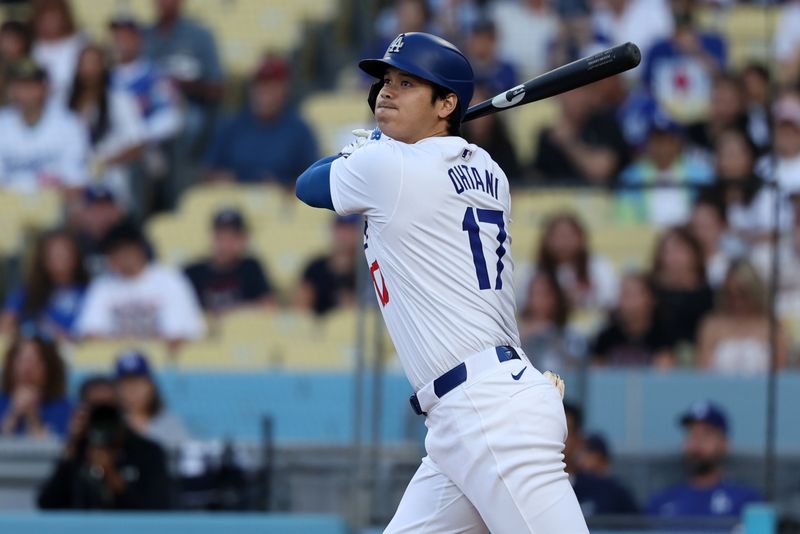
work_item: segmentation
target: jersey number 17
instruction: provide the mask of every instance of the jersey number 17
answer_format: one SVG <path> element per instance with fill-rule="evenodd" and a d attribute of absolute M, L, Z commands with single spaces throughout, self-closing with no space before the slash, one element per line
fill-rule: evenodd
<path fill-rule="evenodd" d="M 498 244 L 496 251 L 497 257 L 497 274 L 494 286 L 494 290 L 502 290 L 501 274 L 504 268 L 502 259 L 506 252 L 504 245 L 507 235 L 502 211 L 467 207 L 462 224 L 462 230 L 468 233 L 470 245 L 479 286 L 481 290 L 491 289 L 489 277 L 482 243 L 480 237 L 480 228 L 479 223 L 486 223 L 496 225 L 499 231 L 496 237 Z"/>

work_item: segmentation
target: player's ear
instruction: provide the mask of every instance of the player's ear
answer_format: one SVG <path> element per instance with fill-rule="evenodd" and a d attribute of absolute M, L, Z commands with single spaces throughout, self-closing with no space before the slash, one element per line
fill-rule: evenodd
<path fill-rule="evenodd" d="M 445 119 L 452 114 L 455 110 L 458 104 L 458 99 L 455 93 L 449 93 L 448 95 L 442 98 L 437 101 L 438 105 L 438 115 L 441 119 Z"/>

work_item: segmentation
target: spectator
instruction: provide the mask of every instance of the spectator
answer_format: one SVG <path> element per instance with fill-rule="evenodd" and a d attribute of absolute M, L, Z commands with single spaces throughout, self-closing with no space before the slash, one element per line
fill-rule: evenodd
<path fill-rule="evenodd" d="M 490 19 L 481 19 L 474 24 L 469 34 L 466 49 L 474 74 L 475 79 L 479 85 L 485 86 L 490 97 L 517 85 L 517 74 L 513 65 L 500 59 L 497 54 L 497 44 L 498 38 L 496 26 Z"/>
<path fill-rule="evenodd" d="M 672 34 L 674 25 L 668 0 L 607 0 L 603 2 L 593 2 L 592 25 L 597 40 L 605 45 L 616 45 L 631 41 L 638 45 L 645 61 L 652 46 L 658 40 L 667 38 Z M 631 75 L 637 76 L 636 70 L 641 70 L 636 68 Z"/>
<path fill-rule="evenodd" d="M 770 366 L 770 325 L 767 288 L 754 267 L 747 260 L 739 260 L 732 263 L 726 275 L 724 283 L 718 292 L 716 312 L 705 319 L 700 330 L 698 352 L 698 367 L 719 372 L 748 374 L 768 372 Z M 782 327 L 778 325 L 776 364 L 780 368 L 786 366 L 788 347 L 788 342 Z"/>
<path fill-rule="evenodd" d="M 59 460 L 53 472 L 41 488 L 38 499 L 39 507 L 43 509 L 106 510 L 158 510 L 170 508 L 170 482 L 165 454 L 157 444 L 138 435 L 127 427 L 117 403 L 102 403 L 86 408 L 87 414 L 83 420 L 77 421 L 64 455 Z"/>
<path fill-rule="evenodd" d="M 355 302 L 356 276 L 356 262 L 359 257 L 361 234 L 359 224 L 360 218 L 356 215 L 338 216 L 335 220 L 332 231 L 332 247 L 330 253 L 313 259 L 305 268 L 295 298 L 295 307 L 322 315 L 334 309 L 352 306 Z"/>
<path fill-rule="evenodd" d="M 666 339 L 670 340 L 679 358 L 687 353 L 681 349 L 692 349 L 686 345 L 694 345 L 699 324 L 713 306 L 713 294 L 707 282 L 706 268 L 701 245 L 693 235 L 685 228 L 677 227 L 668 230 L 659 238 L 654 256 L 651 275 L 656 291 L 656 298 L 658 303 L 656 317 Z"/>
<path fill-rule="evenodd" d="M 0 24 L 0 106 L 6 105 L 8 99 L 7 90 L 7 80 L 11 69 L 14 65 L 30 56 L 32 47 L 32 36 L 28 27 L 25 23 L 9 20 Z"/>
<path fill-rule="evenodd" d="M 249 233 L 246 222 L 240 212 L 231 208 L 219 210 L 214 216 L 212 225 L 213 237 L 211 256 L 188 267 L 185 273 L 192 285 L 200 303 L 205 311 L 217 314 L 243 307 L 251 306 L 264 307 L 275 305 L 272 287 L 259 261 L 247 254 Z"/>
<path fill-rule="evenodd" d="M 111 85 L 114 90 L 125 91 L 134 96 L 145 122 L 145 140 L 152 145 L 171 140 L 180 132 L 182 121 L 179 95 L 167 76 L 157 67 L 155 63 L 143 56 L 144 42 L 143 27 L 131 16 L 121 15 L 111 19 L 110 26 L 113 49 L 117 63 L 111 74 Z"/>
<path fill-rule="evenodd" d="M 571 306 L 576 309 L 609 309 L 615 304 L 618 294 L 618 280 L 612 264 L 602 255 L 591 250 L 589 244 L 589 239 L 586 228 L 577 215 L 567 212 L 561 212 L 552 216 L 545 221 L 536 261 L 536 272 L 547 272 L 556 279 L 567 295 Z"/>
<path fill-rule="evenodd" d="M 150 60 L 143 56 L 144 45 L 143 29 L 133 17 L 122 14 L 112 19 L 110 25 L 113 48 L 117 63 L 112 71 L 111 85 L 114 90 L 126 92 L 134 97 L 144 121 L 146 147 L 143 155 L 141 172 L 134 176 L 132 187 L 139 213 L 147 213 L 163 204 L 170 192 L 165 190 L 171 181 L 167 179 L 172 171 L 174 139 L 180 134 L 183 124 L 183 118 L 180 95 L 170 79 Z"/>
<path fill-rule="evenodd" d="M 71 90 L 79 56 L 85 44 L 85 37 L 78 31 L 74 17 L 67 0 L 33 0 L 33 10 L 31 18 L 34 35 L 33 57 L 45 70 L 50 81 L 51 97 L 58 106 L 65 105 Z"/>
<path fill-rule="evenodd" d="M 586 517 L 611 514 L 638 514 L 638 508 L 630 492 L 610 472 L 608 457 L 608 449 L 605 442 L 594 437 L 586 438 L 583 433 L 583 415 L 579 407 L 566 401 L 564 405 L 567 427 L 567 436 L 564 449 L 564 462 L 577 498 Z M 605 468 L 599 469 L 590 460 L 597 456 L 605 456 Z M 592 450 L 597 448 L 602 444 L 602 451 L 598 454 Z"/>
<path fill-rule="evenodd" d="M 88 174 L 85 164 L 88 151 L 88 137 L 85 130 L 75 116 L 55 105 L 45 106 L 48 89 L 47 73 L 30 61 L 23 61 L 16 65 L 10 75 L 10 106 L 0 111 L 0 169 L 0 188 L 22 192 L 33 193 L 44 187 L 59 187 L 71 192 L 86 183 Z"/>
<path fill-rule="evenodd" d="M 103 246 L 111 272 L 102 275 L 92 281 L 77 326 L 78 334 L 83 337 L 116 338 L 153 338 L 162 339 L 173 344 L 202 337 L 205 330 L 201 312 L 190 284 L 181 273 L 150 260 L 150 251 L 144 236 L 138 226 L 124 222 L 109 231 Z"/>
<path fill-rule="evenodd" d="M 714 190 L 710 190 L 700 195 L 694 204 L 688 227 L 702 247 L 707 269 L 707 279 L 710 286 L 715 289 L 721 285 L 733 258 L 742 255 L 746 252 L 740 241 L 728 232 L 725 206 Z"/>
<path fill-rule="evenodd" d="M 0 436 L 27 436 L 35 438 L 43 438 L 53 436 L 61 438 L 66 435 L 71 406 L 65 395 L 66 369 L 55 343 L 35 333 L 29 333 L 26 327 L 6 351 L 2 371 L 2 390 L 0 394 Z"/>
<path fill-rule="evenodd" d="M 205 164 L 208 170 L 206 178 L 212 181 L 235 181 L 248 183 L 272 181 L 288 187 L 317 157 L 317 146 L 310 128 L 295 109 L 287 104 L 290 89 L 289 68 L 284 60 L 272 57 L 265 60 L 254 74 L 250 88 L 248 108 L 221 125 L 205 158 Z"/>
<path fill-rule="evenodd" d="M 757 491 L 747 486 L 726 480 L 722 465 L 728 452 L 728 427 L 727 418 L 722 408 L 710 402 L 701 401 L 693 403 L 687 412 L 680 418 L 680 424 L 685 430 L 685 434 L 682 453 L 684 466 L 688 477 L 686 481 L 666 489 L 652 497 L 647 508 L 648 515 L 660 517 L 739 517 L 746 504 L 762 500 Z"/>
<path fill-rule="evenodd" d="M 650 50 L 642 67 L 643 80 L 661 108 L 683 121 L 692 122 L 704 116 L 708 111 L 712 96 L 712 79 L 726 68 L 727 60 L 727 46 L 723 37 L 716 33 L 698 31 L 695 22 L 695 2 L 691 0 L 671 0 L 675 26 L 672 36 L 656 41 Z"/>
<path fill-rule="evenodd" d="M 571 308 L 568 297 L 555 278 L 550 272 L 543 270 L 535 275 L 528 286 L 527 297 L 521 311 L 519 324 L 521 345 L 525 353 L 533 355 L 539 367 L 559 372 L 577 368 L 586 354 L 586 340 L 567 324 Z"/>
<path fill-rule="evenodd" d="M 77 242 L 73 235 L 63 229 L 45 233 L 38 238 L 29 271 L 24 285 L 13 290 L 6 300 L 4 311 L 0 320 L 0 332 L 7 334 L 14 333 L 21 324 L 33 324 L 37 330 L 52 339 L 67 340 L 73 337 L 75 333 L 74 327 L 82 305 L 88 283 L 88 275 L 83 265 Z"/>
<path fill-rule="evenodd" d="M 712 86 L 709 116 L 705 120 L 696 122 L 688 127 L 687 132 L 688 140 L 697 147 L 708 153 L 712 152 L 721 134 L 730 129 L 737 129 L 746 133 L 748 129 L 748 122 L 744 91 L 742 81 L 734 75 L 719 74 L 715 78 Z"/>
<path fill-rule="evenodd" d="M 773 36 L 773 49 L 780 66 L 775 71 L 780 74 L 780 82 L 782 86 L 787 87 L 796 86 L 800 80 L 800 34 L 797 30 L 800 25 L 800 0 L 791 0 L 783 5 L 777 19 L 777 27 Z"/>
<path fill-rule="evenodd" d="M 213 35 L 205 26 L 183 15 L 183 0 L 156 0 L 157 19 L 154 26 L 146 30 L 144 36 L 145 56 L 156 63 L 176 84 L 188 104 L 185 119 L 184 138 L 193 155 L 203 148 L 204 138 L 213 126 L 213 119 L 223 95 L 223 74 L 216 45 Z"/>
<path fill-rule="evenodd" d="M 433 12 L 427 0 L 390 0 L 387 5 L 379 14 L 373 27 L 377 38 L 368 46 L 368 51 L 361 57 L 382 57 L 390 43 L 399 33 L 420 32 L 439 34 L 438 29 L 434 27 L 432 22 Z M 370 83 L 375 80 L 369 77 Z"/>
<path fill-rule="evenodd" d="M 645 152 L 622 172 L 620 179 L 622 185 L 628 187 L 619 194 L 617 208 L 622 218 L 637 223 L 647 222 L 663 228 L 685 223 L 689 218 L 693 193 L 690 187 L 709 184 L 713 178 L 712 167 L 702 159 L 687 150 L 685 146 L 685 133 L 682 127 L 665 114 L 657 111 L 651 119 Z"/>
<path fill-rule="evenodd" d="M 776 312 L 782 318 L 787 318 L 793 321 L 800 317 L 800 190 L 796 189 L 788 192 L 794 208 L 793 225 L 781 235 L 776 249 L 771 240 L 758 244 L 753 251 L 751 258 L 762 279 L 768 281 L 772 279 L 773 254 L 777 254 L 778 268 L 776 303 Z"/>
<path fill-rule="evenodd" d="M 88 45 L 80 54 L 75 78 L 69 100 L 69 108 L 80 117 L 90 134 L 91 152 L 90 156 L 91 170 L 95 178 L 107 184 L 116 194 L 118 199 L 124 199 L 123 203 L 130 205 L 129 165 L 134 162 L 141 156 L 145 141 L 145 125 L 134 100 L 128 93 L 112 89 L 110 81 L 110 67 L 104 51 L 96 45 Z"/>
<path fill-rule="evenodd" d="M 650 280 L 643 274 L 631 273 L 622 278 L 619 301 L 615 310 L 610 314 L 608 323 L 598 334 L 591 347 L 592 360 L 600 365 L 621 366 L 654 366 L 660 368 L 667 368 L 675 365 L 675 357 L 671 350 L 671 342 L 665 335 L 656 317 L 657 303 L 653 286 Z"/>
<path fill-rule="evenodd" d="M 167 410 L 145 355 L 135 350 L 130 350 L 119 355 L 116 362 L 116 386 L 122 411 L 130 429 L 157 443 L 167 450 L 174 450 L 190 438 L 181 420 L 174 414 Z"/>
<path fill-rule="evenodd" d="M 559 95 L 558 99 L 561 115 L 555 124 L 542 130 L 537 141 L 536 155 L 531 170 L 532 178 L 553 183 L 566 182 L 608 185 L 614 181 L 619 171 L 628 162 L 628 148 L 613 112 L 606 110 L 591 87 L 584 87 Z"/>
<path fill-rule="evenodd" d="M 768 68 L 761 64 L 753 63 L 745 67 L 741 73 L 748 122 L 747 131 L 748 136 L 756 145 L 761 154 L 767 151 L 771 142 L 771 123 L 769 109 L 772 96 L 771 91 L 772 82 Z"/>
<path fill-rule="evenodd" d="M 126 219 L 126 212 L 117 200 L 113 192 L 108 186 L 101 184 L 93 184 L 83 190 L 81 206 L 76 215 L 78 231 L 84 265 L 93 278 L 108 271 L 106 259 L 101 246 L 108 232 Z"/>
<path fill-rule="evenodd" d="M 512 182 L 519 177 L 519 164 L 504 118 L 498 114 L 492 114 L 462 124 L 462 133 L 465 139 L 476 144 L 487 151 L 495 162 L 503 169 L 507 176 Z M 492 97 L 497 93 L 492 93 L 486 85 L 476 85 L 472 105 Z"/>
<path fill-rule="evenodd" d="M 550 0 L 523 0 L 519 2 L 494 2 L 489 11 L 498 29 L 500 57 L 514 65 L 522 79 L 528 79 L 540 74 L 550 67 L 549 54 L 550 45 L 557 39 L 559 28 L 559 20 Z"/>
<path fill-rule="evenodd" d="M 729 129 L 722 133 L 717 140 L 715 154 L 715 173 L 717 177 L 716 187 L 719 189 L 731 234 L 741 242 L 755 241 L 765 231 L 759 229 L 760 221 L 763 217 L 758 211 L 759 206 L 753 201 L 757 198 L 763 182 L 754 172 L 756 149 L 741 130 Z"/>

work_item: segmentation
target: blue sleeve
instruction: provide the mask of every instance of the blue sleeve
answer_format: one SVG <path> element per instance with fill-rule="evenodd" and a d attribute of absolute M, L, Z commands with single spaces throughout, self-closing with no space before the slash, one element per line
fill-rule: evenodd
<path fill-rule="evenodd" d="M 340 156 L 337 155 L 321 159 L 312 165 L 297 179 L 296 186 L 296 197 L 309 206 L 334 210 L 331 194 L 330 183 L 330 173 L 331 163 Z"/>
<path fill-rule="evenodd" d="M 4 310 L 12 313 L 18 316 L 22 310 L 25 298 L 24 294 L 24 290 L 20 287 L 15 289 L 11 291 L 6 300 L 4 304 Z"/>

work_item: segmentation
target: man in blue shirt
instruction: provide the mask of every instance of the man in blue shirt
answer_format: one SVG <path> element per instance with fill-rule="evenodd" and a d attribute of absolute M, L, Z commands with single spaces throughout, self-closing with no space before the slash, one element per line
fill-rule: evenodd
<path fill-rule="evenodd" d="M 234 181 L 247 183 L 264 182 L 278 182 L 288 187 L 293 185 L 295 179 L 318 158 L 317 146 L 312 131 L 296 110 L 287 105 L 290 85 L 290 75 L 288 66 L 284 60 L 272 57 L 266 59 L 255 73 L 250 89 L 248 107 L 230 120 L 223 122 L 215 135 L 204 162 L 207 169 L 206 179 L 213 181 Z"/>
<path fill-rule="evenodd" d="M 668 488 L 652 497 L 647 509 L 649 515 L 660 517 L 735 517 L 740 516 L 746 504 L 762 500 L 759 492 L 751 487 L 725 480 L 722 464 L 728 451 L 728 428 L 727 418 L 722 408 L 708 401 L 700 401 L 693 404 L 679 421 L 686 431 L 683 448 L 683 457 L 688 476 L 687 481 Z"/>

